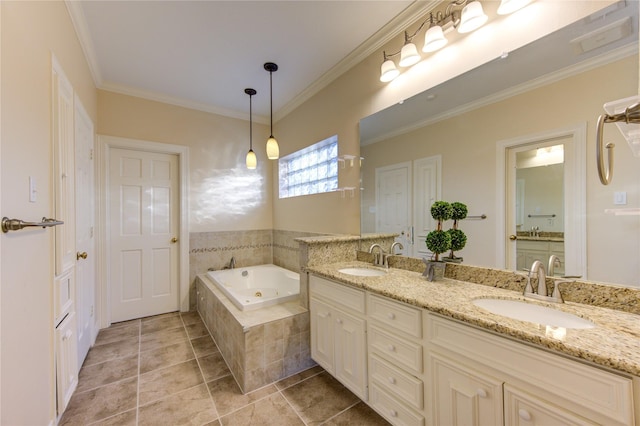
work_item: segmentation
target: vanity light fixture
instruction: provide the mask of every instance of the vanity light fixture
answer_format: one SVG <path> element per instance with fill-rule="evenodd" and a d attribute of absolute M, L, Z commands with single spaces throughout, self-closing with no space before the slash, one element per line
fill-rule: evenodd
<path fill-rule="evenodd" d="M 270 62 L 264 63 L 264 69 L 269 72 L 270 78 L 270 136 L 267 141 L 266 148 L 267 156 L 269 160 L 274 160 L 279 158 L 279 147 L 277 141 L 273 135 L 273 102 L 272 95 L 273 91 L 272 86 L 272 73 L 278 70 L 277 64 Z"/>
<path fill-rule="evenodd" d="M 400 59 L 398 65 L 402 67 L 409 67 L 420 61 L 420 56 L 415 45 L 412 41 L 417 34 L 429 23 L 428 28 L 425 33 L 422 52 L 429 53 L 434 52 L 444 47 L 448 42 L 444 33 L 454 27 L 459 33 L 464 34 L 474 31 L 486 23 L 488 19 L 479 0 L 451 0 L 446 7 L 445 11 L 431 12 L 425 20 L 412 35 L 405 31 L 404 36 L 405 41 L 401 50 L 394 53 L 383 52 L 384 61 L 381 67 L 380 82 L 390 82 L 400 74 L 392 58 L 399 55 Z M 502 0 L 497 13 L 504 15 L 515 12 L 534 0 Z"/>
<path fill-rule="evenodd" d="M 249 96 L 250 100 L 250 149 L 246 156 L 246 165 L 247 169 L 256 169 L 257 163 L 257 159 L 255 154 L 252 148 L 252 96 L 258 92 L 254 89 L 250 88 L 247 88 L 243 91 Z"/>

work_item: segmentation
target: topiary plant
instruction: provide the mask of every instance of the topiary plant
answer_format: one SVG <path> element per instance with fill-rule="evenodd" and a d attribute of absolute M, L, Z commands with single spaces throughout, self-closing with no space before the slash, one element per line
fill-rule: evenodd
<path fill-rule="evenodd" d="M 426 243 L 427 247 L 434 255 L 434 260 L 439 262 L 439 254 L 443 253 L 450 249 L 451 245 L 451 237 L 447 232 L 442 230 L 442 223 L 452 217 L 453 213 L 453 209 L 450 203 L 443 201 L 436 201 L 431 207 L 431 214 L 434 219 L 438 221 L 437 228 L 429 233 L 426 238 Z"/>
<path fill-rule="evenodd" d="M 466 244 L 467 238 L 464 232 L 458 229 L 458 225 L 459 221 L 465 219 L 468 213 L 468 210 L 465 204 L 458 202 L 451 203 L 452 211 L 451 219 L 454 220 L 452 228 L 447 231 L 451 239 L 450 253 L 448 259 L 453 260 L 459 259 L 454 254 L 455 251 L 462 250 Z"/>

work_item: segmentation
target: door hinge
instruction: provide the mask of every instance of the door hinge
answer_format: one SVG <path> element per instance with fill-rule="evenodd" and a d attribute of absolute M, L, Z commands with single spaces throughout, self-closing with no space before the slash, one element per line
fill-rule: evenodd
<path fill-rule="evenodd" d="M 93 160 L 94 152 L 93 148 L 92 150 L 91 148 L 89 151 L 89 160 Z"/>

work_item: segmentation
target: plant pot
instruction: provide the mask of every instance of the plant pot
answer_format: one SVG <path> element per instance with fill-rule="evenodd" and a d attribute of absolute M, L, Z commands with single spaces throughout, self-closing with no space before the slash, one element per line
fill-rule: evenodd
<path fill-rule="evenodd" d="M 442 257 L 443 261 L 447 263 L 454 263 L 458 264 L 462 263 L 463 259 L 462 257 Z"/>
<path fill-rule="evenodd" d="M 427 279 L 429 281 L 434 281 L 443 280 L 446 266 L 446 263 L 442 261 L 433 261 L 429 260 L 425 262 L 426 266 L 425 271 L 423 274 Z"/>

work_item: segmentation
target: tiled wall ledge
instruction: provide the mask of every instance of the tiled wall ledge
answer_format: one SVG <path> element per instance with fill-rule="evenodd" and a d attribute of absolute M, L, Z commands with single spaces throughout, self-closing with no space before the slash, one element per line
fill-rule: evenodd
<path fill-rule="evenodd" d="M 602 307 L 636 314 L 640 314 L 640 289 L 587 281 L 576 280 L 574 281 L 560 284 L 560 289 L 565 301 Z M 526 274 L 512 271 L 460 264 L 447 263 L 445 271 L 445 277 L 458 280 L 515 291 L 522 292 L 526 282 Z M 423 273 L 426 266 L 421 259 L 399 256 L 390 256 L 389 261 L 390 267 L 408 270 Z M 370 253 L 359 251 L 357 255 L 357 260 L 368 262 L 373 262 Z M 548 280 L 548 285 L 551 286 L 551 280 Z"/>

